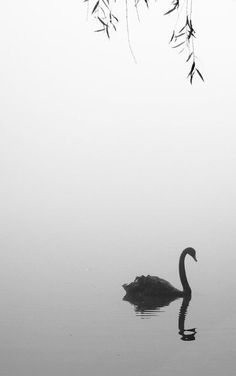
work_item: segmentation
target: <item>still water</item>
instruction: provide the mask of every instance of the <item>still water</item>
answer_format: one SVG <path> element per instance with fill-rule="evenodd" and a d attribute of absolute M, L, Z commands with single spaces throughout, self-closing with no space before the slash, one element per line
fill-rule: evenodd
<path fill-rule="evenodd" d="M 69 261 L 65 251 L 64 259 L 59 262 L 55 256 L 47 257 L 43 254 L 37 259 L 19 260 L 7 272 L 7 277 L 1 287 L 1 308 L 0 312 L 1 334 L 0 347 L 2 376 L 23 376 L 33 375 L 37 376 L 112 375 L 116 376 L 191 375 L 225 375 L 230 376 L 235 374 L 236 339 L 236 307 L 233 289 L 229 292 L 227 283 L 213 280 L 206 285 L 206 278 L 201 265 L 205 258 L 198 252 L 198 264 L 188 260 L 187 267 L 190 283 L 192 278 L 193 295 L 190 302 L 180 298 L 163 307 L 133 305 L 123 299 L 125 294 L 121 286 L 123 282 L 129 282 L 139 265 L 133 262 L 122 269 L 122 262 L 116 264 L 113 268 L 95 263 L 90 266 L 78 265 L 73 257 Z M 155 273 L 173 282 L 178 288 L 177 253 L 168 263 L 176 262 L 176 270 L 173 266 L 173 275 L 167 276 L 165 270 Z"/>

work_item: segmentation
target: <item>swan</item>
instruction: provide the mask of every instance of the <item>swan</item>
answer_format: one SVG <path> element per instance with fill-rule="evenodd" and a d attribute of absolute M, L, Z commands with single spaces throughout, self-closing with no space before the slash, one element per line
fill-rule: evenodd
<path fill-rule="evenodd" d="M 190 255 L 197 262 L 196 256 L 196 252 L 194 248 L 188 247 L 182 251 L 179 260 L 179 274 L 181 282 L 183 287 L 183 291 L 177 289 L 173 286 L 167 281 L 156 276 L 144 276 L 136 277 L 134 281 L 129 284 L 123 284 L 122 286 L 126 292 L 125 300 L 129 300 L 130 297 L 144 298 L 147 297 L 167 297 L 173 300 L 179 297 L 183 296 L 187 296 L 191 297 L 191 289 L 187 280 L 185 268 L 185 259 L 186 255 Z"/>

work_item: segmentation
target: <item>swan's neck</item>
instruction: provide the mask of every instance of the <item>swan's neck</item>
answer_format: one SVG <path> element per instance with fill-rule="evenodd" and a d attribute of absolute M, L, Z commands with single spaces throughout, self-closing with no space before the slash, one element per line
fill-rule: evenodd
<path fill-rule="evenodd" d="M 191 289 L 188 282 L 186 275 L 185 266 L 185 258 L 187 253 L 184 251 L 183 251 L 180 257 L 179 262 L 179 272 L 180 278 L 183 288 L 183 292 L 186 296 L 187 295 L 191 296 Z"/>

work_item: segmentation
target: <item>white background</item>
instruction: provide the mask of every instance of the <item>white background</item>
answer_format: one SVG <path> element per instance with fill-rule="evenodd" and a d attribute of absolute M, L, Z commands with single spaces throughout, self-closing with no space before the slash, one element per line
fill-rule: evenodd
<path fill-rule="evenodd" d="M 86 4 L 79 0 L 61 0 L 21 1 L 9 0 L 1 4 L 0 21 L 0 110 L 1 226 L 1 276 L 5 279 L 10 274 L 9 283 L 14 285 L 21 272 L 33 277 L 39 267 L 49 263 L 48 274 L 55 259 L 61 266 L 70 255 L 71 264 L 86 267 L 105 264 L 112 269 L 116 263 L 129 265 L 135 257 L 139 264 L 137 273 L 156 272 L 156 252 L 160 252 L 158 270 L 171 269 L 175 275 L 178 252 L 186 246 L 195 246 L 201 261 L 201 271 L 208 273 L 211 259 L 215 265 L 210 271 L 213 281 L 223 266 L 227 271 L 222 277 L 226 284 L 230 273 L 234 274 L 235 252 L 235 198 L 236 192 L 235 165 L 235 65 L 235 1 L 193 1 L 193 22 L 197 33 L 196 52 L 199 58 L 199 66 L 206 82 L 196 79 L 192 87 L 186 78 L 189 68 L 180 55 L 168 45 L 176 16 L 162 16 L 171 4 L 163 1 L 152 3 L 149 11 L 141 7 L 141 24 L 136 20 L 135 15 L 130 15 L 131 41 L 139 64 L 134 64 L 128 46 L 124 19 L 125 3 L 121 1 L 118 11 L 120 19 L 118 31 L 108 40 L 105 35 L 93 32 L 96 26 L 90 18 L 86 22 Z M 169 262 L 170 254 L 174 254 L 175 261 Z M 200 271 L 194 265 L 192 275 Z"/>

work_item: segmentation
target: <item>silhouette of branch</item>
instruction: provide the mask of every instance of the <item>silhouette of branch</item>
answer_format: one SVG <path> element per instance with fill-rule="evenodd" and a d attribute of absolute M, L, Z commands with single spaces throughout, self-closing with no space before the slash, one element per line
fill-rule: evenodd
<path fill-rule="evenodd" d="M 193 27 L 192 18 L 192 0 L 183 0 L 180 8 L 180 0 L 174 0 L 172 3 L 173 7 L 164 14 L 167 15 L 174 11 L 178 12 L 177 20 L 170 40 L 170 44 L 172 44 L 172 48 L 179 50 L 179 53 L 187 52 L 186 62 L 190 64 L 190 69 L 187 77 L 189 78 L 191 84 L 196 73 L 204 82 L 204 79 L 200 71 L 197 67 L 196 61 L 197 59 L 195 52 L 194 40 L 196 37 L 196 33 Z"/>
<path fill-rule="evenodd" d="M 196 38 L 196 33 L 193 27 L 192 16 L 192 0 L 173 0 L 170 9 L 163 15 L 171 15 L 177 12 L 177 19 L 169 42 L 172 46 L 172 48 L 178 50 L 180 54 L 184 52 L 187 54 L 186 61 L 190 66 L 188 75 L 187 77 L 192 85 L 194 77 L 198 76 L 203 82 L 204 79 L 202 74 L 197 66 L 197 57 L 195 53 L 194 39 Z M 118 2 L 118 0 L 84 0 L 90 7 L 92 15 L 98 23 L 98 27 L 94 32 L 104 32 L 109 39 L 110 37 L 111 30 L 117 31 L 118 19 L 113 12 L 113 8 Z M 126 23 L 128 43 L 131 54 L 136 62 L 136 59 L 132 47 L 130 39 L 130 35 L 128 17 L 128 1 L 131 1 L 139 19 L 140 19 L 139 15 L 138 6 L 142 3 L 144 3 L 148 9 L 151 0 L 125 0 L 126 13 Z"/>
<path fill-rule="evenodd" d="M 96 20 L 98 24 L 98 29 L 95 30 L 95 32 L 105 32 L 105 33 L 109 39 L 110 37 L 110 33 L 111 29 L 115 30 L 116 32 L 117 27 L 118 19 L 112 11 L 112 4 L 116 2 L 116 0 L 94 0 L 96 1 L 88 0 L 83 0 L 88 3 L 88 2 L 92 3 L 92 7 L 91 14 Z"/>

